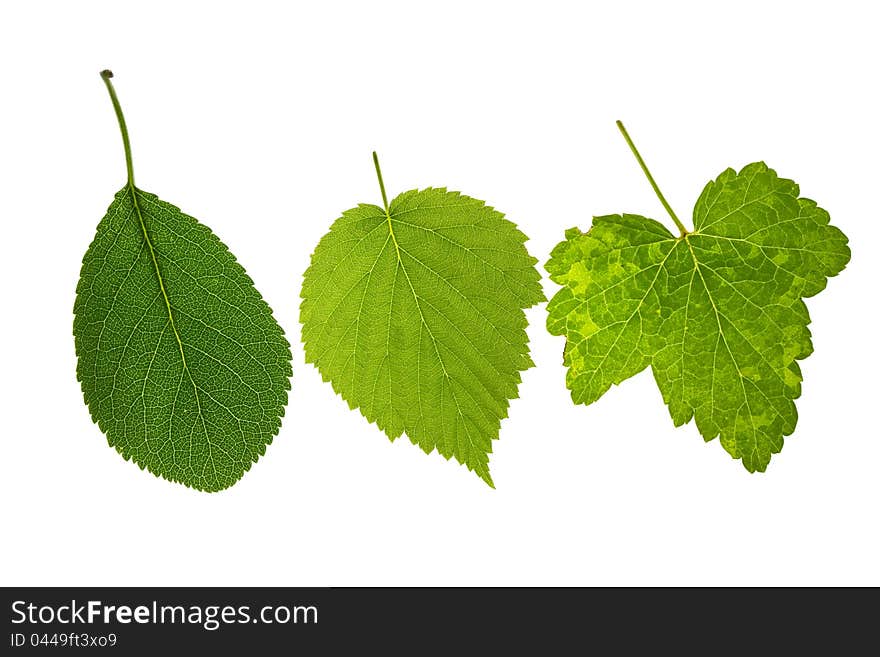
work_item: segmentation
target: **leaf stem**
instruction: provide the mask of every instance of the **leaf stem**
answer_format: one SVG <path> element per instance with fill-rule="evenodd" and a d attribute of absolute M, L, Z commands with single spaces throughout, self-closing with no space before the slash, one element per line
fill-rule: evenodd
<path fill-rule="evenodd" d="M 390 215 L 386 192 L 380 167 L 377 154 L 374 150 L 372 156 L 379 183 L 386 215 Z"/>
<path fill-rule="evenodd" d="M 680 231 L 680 237 L 686 236 L 688 232 L 683 224 L 679 219 L 662 193 L 650 172 L 648 168 L 621 121 L 617 119 L 616 124 L 647 178 L 658 198 Z"/>
<path fill-rule="evenodd" d="M 372 155 L 381 191 L 390 238 L 394 245 L 398 262 L 401 262 L 401 250 L 395 235 L 388 202 L 377 154 L 374 150 Z"/>
<path fill-rule="evenodd" d="M 128 132 L 120 104 L 114 88 L 110 80 L 113 76 L 112 71 L 105 69 L 100 74 L 108 90 L 119 125 L 122 136 L 125 154 L 128 182 L 129 186 L 134 187 L 134 179 L 131 150 Z"/>

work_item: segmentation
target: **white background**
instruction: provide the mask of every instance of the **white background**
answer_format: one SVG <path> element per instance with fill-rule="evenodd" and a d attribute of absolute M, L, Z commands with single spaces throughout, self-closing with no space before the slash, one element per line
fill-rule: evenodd
<path fill-rule="evenodd" d="M 871 3 L 562 3 L 402 2 L 190 3 L 5 2 L 0 10 L 0 168 L 3 302 L 0 584 L 148 585 L 880 584 L 880 449 L 877 395 L 878 176 L 877 17 Z M 390 196 L 418 186 L 444 186 L 487 200 L 531 236 L 528 248 L 542 263 L 569 226 L 588 227 L 591 215 L 630 211 L 669 222 L 613 123 L 623 119 L 673 206 L 686 219 L 704 183 L 725 168 L 762 159 L 826 208 L 851 240 L 853 262 L 809 303 L 815 352 L 806 362 L 798 428 L 764 474 L 750 475 L 715 442 L 704 444 L 693 425 L 674 429 L 649 370 L 613 389 L 591 407 L 573 406 L 564 385 L 563 340 L 546 333 L 544 304 L 528 312 L 534 368 L 525 373 L 491 460 L 495 491 L 464 468 L 401 440 L 393 443 L 344 403 L 303 359 L 297 317 L 301 277 L 316 242 L 345 208 L 380 200 L 369 152 L 378 149 Z M 293 343 L 294 385 L 281 433 L 243 480 L 219 495 L 199 493 L 154 477 L 120 458 L 90 419 L 75 377 L 72 309 L 81 258 L 125 173 L 119 130 L 98 71 L 111 67 L 131 131 L 137 183 L 209 224 L 245 265 Z"/>

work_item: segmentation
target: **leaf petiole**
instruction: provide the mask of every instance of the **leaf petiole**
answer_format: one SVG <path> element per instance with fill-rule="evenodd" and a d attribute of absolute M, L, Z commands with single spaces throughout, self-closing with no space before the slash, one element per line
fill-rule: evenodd
<path fill-rule="evenodd" d="M 129 187 L 134 187 L 134 180 L 131 150 L 127 128 L 120 104 L 114 88 L 110 80 L 113 76 L 112 70 L 104 69 L 100 74 L 107 87 L 117 117 L 121 132 L 124 146 Z"/>
<path fill-rule="evenodd" d="M 399 262 L 401 257 L 400 248 L 395 235 L 390 213 L 390 208 L 387 199 L 386 192 L 377 154 L 374 150 L 372 155 L 382 196 L 390 237 L 394 245 L 398 260 Z"/>
<path fill-rule="evenodd" d="M 382 196 L 384 208 L 387 215 L 390 215 L 386 192 L 380 167 L 377 154 L 374 150 L 372 156 Z"/>
<path fill-rule="evenodd" d="M 680 231 L 680 236 L 685 238 L 688 232 L 671 207 L 660 190 L 643 159 L 638 151 L 621 121 L 617 119 L 616 124 L 634 155 L 660 201 Z"/>

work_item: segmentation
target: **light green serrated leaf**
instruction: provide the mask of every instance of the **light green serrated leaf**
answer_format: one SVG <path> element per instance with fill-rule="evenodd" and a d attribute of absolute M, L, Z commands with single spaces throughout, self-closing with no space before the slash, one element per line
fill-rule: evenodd
<path fill-rule="evenodd" d="M 719 437 L 724 448 L 750 471 L 764 471 L 773 453 L 781 451 L 784 436 L 792 434 L 798 419 L 794 401 L 800 394 L 802 377 L 797 361 L 811 354 L 809 315 L 802 299 L 816 294 L 847 264 L 850 254 L 844 233 L 829 224 L 828 214 L 811 200 L 800 198 L 797 184 L 779 177 L 762 162 L 750 164 L 737 173 L 730 168 L 706 186 L 694 209 L 694 231 L 687 232 L 672 212 L 625 133 L 656 192 L 683 233 L 677 237 L 655 220 L 635 215 L 597 216 L 587 234 L 571 228 L 545 265 L 553 281 L 564 286 L 548 304 L 548 330 L 566 337 L 564 363 L 568 367 L 567 384 L 576 403 L 592 404 L 611 387 L 650 366 L 676 426 L 694 419 L 705 440 Z"/>
<path fill-rule="evenodd" d="M 217 491 L 236 483 L 261 455 L 279 429 L 290 386 L 291 358 L 288 341 L 249 277 L 223 243 L 208 228 L 175 207 L 134 186 L 127 133 L 107 71 L 104 76 L 121 124 L 130 180 L 117 194 L 84 257 L 74 309 L 74 335 L 78 360 L 77 373 L 91 416 L 120 454 L 157 475 L 203 491 Z"/>
<path fill-rule="evenodd" d="M 384 208 L 365 204 L 344 212 L 318 244 L 304 277 L 301 310 L 302 334 L 307 362 L 314 363 L 338 394 L 394 440 L 403 433 L 424 450 L 455 458 L 493 486 L 487 459 L 511 399 L 516 398 L 521 371 L 533 366 L 529 354 L 524 310 L 543 299 L 535 263 L 523 244 L 527 238 L 509 220 L 483 202 L 442 188 L 402 193 Z"/>

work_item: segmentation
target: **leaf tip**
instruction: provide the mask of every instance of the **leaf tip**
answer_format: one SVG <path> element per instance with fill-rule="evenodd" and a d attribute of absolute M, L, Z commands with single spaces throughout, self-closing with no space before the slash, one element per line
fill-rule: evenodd
<path fill-rule="evenodd" d="M 477 474 L 481 480 L 489 486 L 492 490 L 496 490 L 496 487 L 492 478 L 487 469 Z"/>

